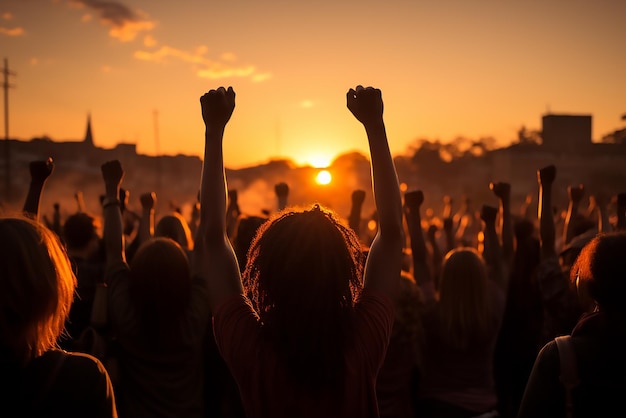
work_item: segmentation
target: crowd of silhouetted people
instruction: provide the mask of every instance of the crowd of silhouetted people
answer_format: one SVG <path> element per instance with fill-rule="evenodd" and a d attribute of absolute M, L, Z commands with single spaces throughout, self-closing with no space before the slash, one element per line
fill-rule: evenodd
<path fill-rule="evenodd" d="M 423 213 L 424 193 L 420 190 L 401 191 L 387 141 L 380 89 L 358 86 L 346 93 L 346 107 L 363 127 L 369 144 L 375 219 L 363 219 L 361 211 L 368 192 L 358 189 L 349 196 L 351 211 L 345 216 L 312 201 L 308 206 L 290 205 L 288 179 L 275 185 L 276 207 L 254 216 L 240 210 L 235 189 L 228 189 L 222 150 L 226 127 L 235 107 L 235 93 L 231 87 L 210 90 L 199 99 L 205 129 L 205 147 L 199 191 L 189 219 L 175 206 L 168 214 L 155 214 L 157 194 L 139 190 L 140 212 L 129 208 L 130 192 L 122 187 L 126 169 L 118 160 L 102 161 L 101 213 L 86 213 L 81 191 L 76 192 L 77 212 L 63 218 L 58 203 L 51 218 L 40 216 L 40 199 L 55 166 L 52 158 L 30 162 L 30 184 L 21 213 L 0 216 L 0 374 L 3 385 L 0 417 L 187 417 L 194 418 L 297 417 L 468 418 L 585 417 L 615 416 L 626 390 L 626 192 L 596 193 L 581 184 L 568 187 L 569 207 L 559 211 L 552 202 L 556 166 L 537 167 L 537 213 L 530 212 L 530 199 L 520 208 L 511 207 L 512 184 L 500 181 L 487 184 L 500 204 L 474 209 L 469 198 L 446 198 L 442 215 Z"/>

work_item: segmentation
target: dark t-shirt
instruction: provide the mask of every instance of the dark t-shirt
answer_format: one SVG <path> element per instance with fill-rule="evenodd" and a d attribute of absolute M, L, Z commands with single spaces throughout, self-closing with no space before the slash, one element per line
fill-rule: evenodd
<path fill-rule="evenodd" d="M 243 295 L 234 296 L 217 307 L 214 314 L 214 332 L 217 345 L 238 384 L 244 408 L 249 418 L 260 417 L 379 417 L 375 388 L 377 373 L 382 364 L 389 341 L 393 322 L 393 303 L 384 295 L 365 288 L 355 309 L 356 315 L 354 325 L 355 344 L 350 352 L 345 353 L 346 369 L 344 395 L 339 402 L 329 391 L 323 391 L 315 396 L 300 388 L 291 380 L 281 360 L 268 342 L 261 336 L 261 325 L 255 312 Z"/>
<path fill-rule="evenodd" d="M 21 368 L 11 364 L 0 363 L 0 378 L 3 387 L 0 408 L 0 416 L 9 418 L 18 417 L 34 418 L 39 417 L 75 417 L 112 418 L 117 417 L 116 407 L 112 384 L 103 365 L 94 357 L 79 353 L 69 353 L 59 350 L 52 350 L 33 360 L 25 367 Z"/>

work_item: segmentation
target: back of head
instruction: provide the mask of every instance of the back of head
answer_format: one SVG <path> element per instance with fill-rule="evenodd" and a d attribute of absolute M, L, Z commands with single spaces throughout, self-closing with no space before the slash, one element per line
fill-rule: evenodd
<path fill-rule="evenodd" d="M 247 262 L 247 253 L 256 234 L 261 225 L 268 220 L 266 217 L 252 216 L 245 216 L 239 218 L 238 222 L 236 234 L 233 240 L 233 245 L 241 271 L 243 271 Z"/>
<path fill-rule="evenodd" d="M 142 329 L 149 335 L 158 339 L 171 337 L 176 333 L 180 317 L 185 311 L 189 303 L 191 288 L 191 282 L 189 261 L 185 252 L 178 243 L 169 238 L 158 237 L 145 242 L 137 251 L 130 264 L 130 283 L 129 288 L 131 299 L 139 315 L 142 325 Z"/>
<path fill-rule="evenodd" d="M 486 265 L 480 253 L 472 247 L 460 247 L 449 252 L 446 256 L 442 265 L 439 293 L 438 311 L 444 334 L 450 343 L 458 348 L 466 348 L 474 336 L 481 337 L 490 330 L 492 304 L 487 293 L 488 282 Z"/>
<path fill-rule="evenodd" d="M 76 250 L 83 249 L 97 236 L 97 229 L 96 218 L 86 213 L 81 212 L 70 215 L 64 223 L 62 233 L 64 242 L 69 250 Z"/>
<path fill-rule="evenodd" d="M 156 223 L 154 237 L 165 237 L 170 238 L 178 243 L 181 247 L 187 251 L 193 250 L 193 241 L 190 229 L 184 217 L 179 212 L 174 212 L 164 216 Z"/>
<path fill-rule="evenodd" d="M 343 364 L 344 347 L 350 332 L 350 321 L 354 305 L 362 284 L 362 254 L 360 242 L 352 230 L 332 212 L 315 205 L 311 210 L 292 208 L 281 212 L 262 225 L 251 245 L 248 262 L 243 276 L 245 288 L 264 326 L 264 331 L 273 343 L 283 359 L 287 359 L 287 367 L 300 382 L 317 388 L 331 382 Z"/>
<path fill-rule="evenodd" d="M 571 270 L 571 279 L 578 282 L 578 287 L 585 286 L 590 295 L 598 304 L 602 310 L 622 316 L 626 314 L 626 303 L 624 303 L 626 292 L 626 232 L 611 232 L 597 235 L 582 249 Z"/>
<path fill-rule="evenodd" d="M 72 304 L 76 281 L 66 254 L 56 235 L 42 225 L 25 218 L 2 218 L 0 222 L 0 305 L 2 309 L 0 320 L 0 344 L 3 354 L 8 353 L 12 360 L 24 364 L 33 358 L 56 346 L 56 341 L 63 331 L 65 322 Z"/>

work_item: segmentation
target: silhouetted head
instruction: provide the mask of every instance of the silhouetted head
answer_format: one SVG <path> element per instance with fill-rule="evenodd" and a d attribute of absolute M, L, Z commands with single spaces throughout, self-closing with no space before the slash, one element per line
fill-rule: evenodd
<path fill-rule="evenodd" d="M 261 225 L 269 219 L 267 217 L 255 216 L 241 216 L 238 221 L 236 233 L 233 239 L 233 245 L 241 271 L 243 271 L 247 262 L 247 253 L 250 247 L 252 241 Z"/>
<path fill-rule="evenodd" d="M 626 296 L 626 232 L 614 232 L 596 235 L 583 249 L 571 269 L 570 278 L 576 285 L 583 304 L 588 306 L 590 301 L 595 301 L 601 309 L 607 312 L 616 313 L 621 316 L 626 315 L 626 304 L 623 300 Z"/>
<path fill-rule="evenodd" d="M 333 212 L 314 204 L 312 209 L 289 208 L 275 215 L 262 225 L 251 245 L 243 278 L 246 291 L 263 324 L 264 332 L 275 345 L 277 350 L 288 362 L 288 368 L 298 380 L 311 386 L 326 384 L 338 375 L 337 370 L 343 366 L 343 348 L 351 330 L 350 323 L 355 302 L 362 286 L 363 256 L 361 245 L 353 230 Z"/>
<path fill-rule="evenodd" d="M 0 351 L 5 355 L 12 356 L 10 360 L 25 364 L 32 359 L 55 347 L 58 338 L 64 330 L 64 325 L 72 304 L 76 282 L 68 257 L 56 235 L 42 225 L 26 218 L 2 218 L 0 223 Z"/>
<path fill-rule="evenodd" d="M 142 328 L 148 335 L 155 336 L 162 340 L 167 340 L 167 336 L 177 332 L 179 319 L 188 306 L 191 290 L 191 280 L 189 263 L 186 253 L 178 243 L 169 238 L 158 237 L 150 240 L 141 245 L 132 259 L 130 266 L 130 279 L 129 288 L 131 300 L 142 322 Z"/>
<path fill-rule="evenodd" d="M 62 234 L 64 242 L 69 250 L 81 250 L 99 239 L 98 232 L 98 225 L 96 218 L 86 213 L 80 212 L 71 215 L 67 218 L 63 226 Z"/>
<path fill-rule="evenodd" d="M 474 336 L 478 336 L 490 331 L 492 326 L 491 320 L 492 302 L 489 298 L 487 292 L 488 282 L 487 269 L 484 261 L 480 253 L 472 247 L 460 247 L 451 251 L 446 255 L 442 266 L 439 290 L 439 298 L 438 307 L 442 330 L 450 343 L 459 348 L 466 347 Z"/>
<path fill-rule="evenodd" d="M 165 215 L 160 219 L 155 227 L 154 237 L 165 237 L 170 238 L 177 242 L 181 247 L 187 251 L 193 250 L 193 241 L 190 228 L 182 215 L 178 212 L 172 212 L 171 214 Z"/>
<path fill-rule="evenodd" d="M 304 210 L 292 208 L 280 213 L 261 226 L 251 245 L 248 262 L 244 274 L 246 288 L 262 320 L 272 322 L 273 312 L 297 308 L 308 312 L 320 310 L 321 306 L 327 305 L 324 310 L 339 312 L 345 308 L 352 308 L 362 284 L 362 259 L 363 255 L 361 245 L 353 231 L 332 212 L 316 205 L 311 210 Z"/>

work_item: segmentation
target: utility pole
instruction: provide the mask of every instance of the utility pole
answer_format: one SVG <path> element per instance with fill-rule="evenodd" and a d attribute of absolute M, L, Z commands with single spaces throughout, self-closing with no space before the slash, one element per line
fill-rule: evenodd
<path fill-rule="evenodd" d="M 12 189 L 10 160 L 9 127 L 9 105 L 8 94 L 9 88 L 13 87 L 15 86 L 9 84 L 9 76 L 14 76 L 17 74 L 9 70 L 8 59 L 4 58 L 4 66 L 2 69 L 3 75 L 4 103 L 4 118 L 5 132 L 4 139 L 5 145 L 4 149 L 5 163 L 5 198 L 7 203 L 9 203 L 12 197 Z"/>
<path fill-rule="evenodd" d="M 161 170 L 160 146 L 159 135 L 158 110 L 155 109 L 153 112 L 154 137 L 155 144 L 156 160 L 156 187 L 157 199 L 161 188 L 161 175 L 162 177 Z"/>

